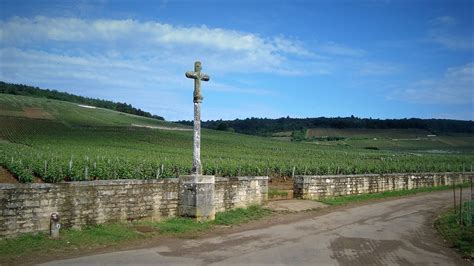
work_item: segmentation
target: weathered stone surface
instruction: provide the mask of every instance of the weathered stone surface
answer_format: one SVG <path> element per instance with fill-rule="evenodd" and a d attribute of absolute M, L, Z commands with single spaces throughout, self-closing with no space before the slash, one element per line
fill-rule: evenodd
<path fill-rule="evenodd" d="M 416 173 L 394 174 L 383 174 L 379 175 L 375 174 L 357 175 L 323 176 L 296 176 L 294 180 L 294 197 L 300 199 L 318 199 L 326 197 L 349 195 L 357 194 L 374 193 L 393 190 L 398 190 L 447 185 L 452 185 L 453 180 L 457 183 L 466 182 L 473 178 L 473 173 L 468 172 L 466 173 Z"/>
<path fill-rule="evenodd" d="M 193 175 L 188 176 L 180 176 L 180 192 L 179 215 L 181 216 L 194 218 L 198 220 L 213 220 L 215 216 L 214 196 L 215 180 L 215 176 Z"/>
<path fill-rule="evenodd" d="M 163 180 L 125 180 L 103 181 L 75 182 L 55 184 L 14 184 L 14 186 L 0 183 L 0 189 L 5 200 L 0 200 L 0 209 L 3 218 L 0 222 L 0 237 L 14 236 L 21 232 L 36 232 L 40 231 L 47 232 L 49 228 L 49 217 L 52 212 L 58 212 L 61 217 L 62 228 L 78 228 L 84 225 L 90 225 L 112 221 L 130 221 L 146 217 L 158 219 L 162 217 L 167 217 L 172 212 L 167 209 L 176 209 L 178 204 L 178 180 L 167 179 Z M 164 191 L 164 187 L 175 196 L 174 200 L 163 196 L 155 197 L 155 191 Z M 19 223 L 20 219 L 27 223 Z"/>
<path fill-rule="evenodd" d="M 202 175 L 202 167 L 200 157 L 200 146 L 201 124 L 201 105 L 203 98 L 201 91 L 201 80 L 205 81 L 209 81 L 209 76 L 201 72 L 202 68 L 201 63 L 202 62 L 196 61 L 194 67 L 194 71 L 189 71 L 184 74 L 188 78 L 194 79 L 194 91 L 193 95 L 194 109 L 194 131 L 193 138 L 194 136 L 193 161 L 192 172 L 196 175 Z"/>
<path fill-rule="evenodd" d="M 130 221 L 142 219 L 158 220 L 178 215 L 178 206 L 183 197 L 180 193 L 180 184 L 178 179 L 164 179 L 160 180 L 110 180 L 75 182 L 70 182 L 55 184 L 0 184 L 0 238 L 16 236 L 21 233 L 34 232 L 48 232 L 50 215 L 54 212 L 60 213 L 62 228 L 79 228 L 83 226 L 118 221 Z M 200 204 L 209 207 L 201 207 L 189 211 L 201 216 L 212 216 L 212 212 L 218 212 L 237 207 L 243 207 L 253 204 L 260 204 L 266 201 L 268 188 L 268 177 L 222 178 L 215 178 L 212 187 L 205 177 L 195 177 L 182 178 L 182 182 L 192 186 L 198 192 L 197 197 L 189 199 L 189 208 Z M 204 192 L 214 190 L 213 196 L 209 193 Z"/>
<path fill-rule="evenodd" d="M 268 199 L 268 177 L 234 177 L 216 178 L 216 182 L 214 199 L 216 212 L 220 212 L 229 209 L 240 207 L 244 207 L 252 205 L 263 205 Z"/>

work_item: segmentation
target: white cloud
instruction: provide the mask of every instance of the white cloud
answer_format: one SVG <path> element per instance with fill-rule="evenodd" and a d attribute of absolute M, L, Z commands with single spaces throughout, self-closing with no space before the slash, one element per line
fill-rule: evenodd
<path fill-rule="evenodd" d="M 474 49 L 474 39 L 472 33 L 468 32 L 461 34 L 457 28 L 453 26 L 458 25 L 458 21 L 454 18 L 450 16 L 440 16 L 430 21 L 431 27 L 427 32 L 427 41 L 434 43 L 451 50 L 465 50 L 469 51 Z"/>
<path fill-rule="evenodd" d="M 430 41 L 431 41 L 451 50 L 473 50 L 474 48 L 474 38 L 471 36 L 457 36 L 450 34 L 442 32 L 436 31 L 432 31 L 430 34 Z"/>
<path fill-rule="evenodd" d="M 429 24 L 440 26 L 452 26 L 456 24 L 457 24 L 457 20 L 455 18 L 445 15 L 447 16 L 441 16 L 437 17 L 429 22 L 431 23 Z"/>
<path fill-rule="evenodd" d="M 91 20 L 72 18 L 58 18 L 36 17 L 32 19 L 16 17 L 10 20 L 0 22 L 0 36 L 4 47 L 12 46 L 16 47 L 29 46 L 33 43 L 39 45 L 58 46 L 67 46 L 75 51 L 86 45 L 93 48 L 91 52 L 106 52 L 112 46 L 116 46 L 121 53 L 129 56 L 133 53 L 140 55 L 156 56 L 160 60 L 171 62 L 190 62 L 186 59 L 197 56 L 206 59 L 206 66 L 214 71 L 251 72 L 264 72 L 284 74 L 291 74 L 294 70 L 288 57 L 295 56 L 303 57 L 311 55 L 310 51 L 306 50 L 300 42 L 281 37 L 269 38 L 263 38 L 256 34 L 203 26 L 180 27 L 151 21 L 147 22 L 142 22 L 135 20 L 113 20 L 109 19 Z M 167 58 L 168 55 L 176 58 Z"/>
<path fill-rule="evenodd" d="M 397 64 L 389 63 L 385 62 L 381 62 L 365 61 L 367 62 L 362 62 L 358 64 L 355 64 L 358 66 L 358 70 L 359 74 L 364 75 L 387 75 L 399 72 L 401 68 L 401 66 Z"/>
<path fill-rule="evenodd" d="M 115 59 L 105 56 L 93 56 L 91 55 L 73 56 L 57 54 L 33 50 L 22 50 L 15 48 L 0 48 L 1 67 L 0 78 L 10 80 L 14 77 L 26 79 L 34 79 L 39 78 L 52 80 L 64 78 L 87 80 L 96 81 L 103 85 L 125 87 L 133 88 L 145 81 L 156 83 L 174 82 L 173 74 L 166 72 L 166 69 L 156 69 L 149 63 L 132 59 Z"/>
<path fill-rule="evenodd" d="M 389 98 L 398 99 L 411 103 L 430 104 L 456 105 L 461 104 L 473 104 L 474 80 L 474 63 L 471 62 L 463 66 L 448 68 L 443 77 L 438 79 L 427 79 L 417 81 L 401 89 L 396 90 Z"/>
<path fill-rule="evenodd" d="M 365 50 L 361 49 L 353 48 L 349 47 L 339 44 L 333 42 L 329 42 L 321 46 L 320 49 L 322 52 L 334 55 L 344 56 L 355 57 L 361 57 L 367 54 Z"/>

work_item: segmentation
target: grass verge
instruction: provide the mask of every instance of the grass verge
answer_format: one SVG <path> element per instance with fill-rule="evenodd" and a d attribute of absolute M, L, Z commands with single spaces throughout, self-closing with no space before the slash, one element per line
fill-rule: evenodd
<path fill-rule="evenodd" d="M 274 189 L 270 188 L 268 191 L 268 196 L 270 199 L 280 197 L 286 197 L 288 196 L 288 192 L 287 191 L 283 191 L 278 189 Z"/>
<path fill-rule="evenodd" d="M 239 208 L 220 213 L 217 214 L 215 219 L 212 223 L 216 225 L 231 225 L 245 223 L 253 220 L 257 220 L 269 215 L 273 212 L 268 209 L 257 206 L 251 206 L 247 208 Z"/>
<path fill-rule="evenodd" d="M 73 229 L 61 230 L 61 237 L 58 239 L 51 239 L 48 234 L 44 233 L 32 234 L 27 234 L 11 239 L 6 239 L 0 240 L 0 262 L 11 263 L 16 259 L 26 254 L 30 256 L 36 254 L 52 252 L 58 252 L 71 251 L 80 249 L 95 248 L 107 245 L 115 245 L 124 241 L 137 239 L 141 237 L 139 233 L 122 224 L 105 224 L 89 227 L 85 227 L 81 230 Z"/>
<path fill-rule="evenodd" d="M 214 221 L 204 222 L 200 222 L 187 218 L 177 217 L 158 222 L 138 222 L 141 224 L 150 226 L 157 229 L 158 232 L 162 234 L 176 234 L 189 233 L 207 230 L 217 225 L 232 225 L 245 223 L 253 220 L 257 220 L 271 214 L 271 210 L 263 208 L 259 206 L 251 206 L 247 208 L 238 208 L 219 213 L 217 213 Z"/>
<path fill-rule="evenodd" d="M 240 208 L 231 210 L 217 214 L 215 221 L 205 222 L 199 222 L 192 219 L 178 217 L 167 219 L 157 222 L 141 221 L 130 224 L 119 223 L 117 224 L 105 224 L 94 226 L 85 227 L 80 230 L 69 229 L 61 230 L 60 239 L 51 239 L 48 234 L 43 233 L 35 234 L 26 234 L 16 238 L 0 240 L 0 265 L 3 263 L 12 263 L 24 256 L 34 257 L 35 254 L 64 253 L 80 250 L 84 250 L 116 245 L 130 241 L 148 238 L 159 235 L 176 235 L 209 230 L 218 225 L 232 225 L 244 223 L 254 220 L 260 219 L 272 213 L 272 211 L 258 206 L 251 206 L 247 208 Z"/>
<path fill-rule="evenodd" d="M 318 200 L 320 202 L 330 205 L 340 205 L 347 204 L 353 202 L 360 202 L 377 199 L 381 199 L 391 197 L 396 197 L 410 195 L 423 192 L 428 192 L 452 189 L 452 186 L 437 186 L 435 187 L 429 187 L 406 190 L 388 191 L 377 193 L 364 194 L 356 195 L 351 195 L 327 198 Z M 463 184 L 462 187 L 468 187 L 470 184 Z M 460 186 L 456 186 L 457 190 Z"/>
<path fill-rule="evenodd" d="M 435 226 L 444 239 L 451 243 L 453 247 L 457 249 L 461 252 L 467 257 L 474 258 L 474 225 L 467 226 L 463 226 L 458 223 L 458 215 L 452 210 L 441 215 L 435 222 Z"/>

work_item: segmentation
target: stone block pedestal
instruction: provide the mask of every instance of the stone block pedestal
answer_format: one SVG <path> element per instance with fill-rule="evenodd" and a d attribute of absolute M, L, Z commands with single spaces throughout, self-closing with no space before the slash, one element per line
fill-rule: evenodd
<path fill-rule="evenodd" d="M 180 216 L 194 218 L 200 221 L 215 220 L 215 205 L 214 200 L 215 178 L 214 176 L 198 175 L 188 175 L 186 176 L 180 176 L 179 185 L 179 202 L 178 211 Z"/>

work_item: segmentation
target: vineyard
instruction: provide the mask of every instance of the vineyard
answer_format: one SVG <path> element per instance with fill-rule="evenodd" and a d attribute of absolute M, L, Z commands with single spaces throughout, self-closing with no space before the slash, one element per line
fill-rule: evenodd
<path fill-rule="evenodd" d="M 115 112 L 110 110 L 77 105 L 73 103 L 22 96 L 0 94 L 0 165 L 8 170 L 22 182 L 31 182 L 34 176 L 38 177 L 47 182 L 76 181 L 102 179 L 144 179 L 167 178 L 190 173 L 192 161 L 192 132 L 185 126 L 167 122 Z M 202 130 L 202 158 L 204 174 L 210 174 L 218 176 L 240 176 L 251 175 L 290 176 L 294 174 L 353 174 L 368 173 L 470 171 L 474 160 L 473 149 L 460 145 L 443 143 L 445 152 L 439 153 L 426 152 L 440 147 L 413 147 L 413 151 L 380 150 L 366 149 L 345 143 L 328 145 L 315 142 L 292 142 L 211 130 Z"/>

